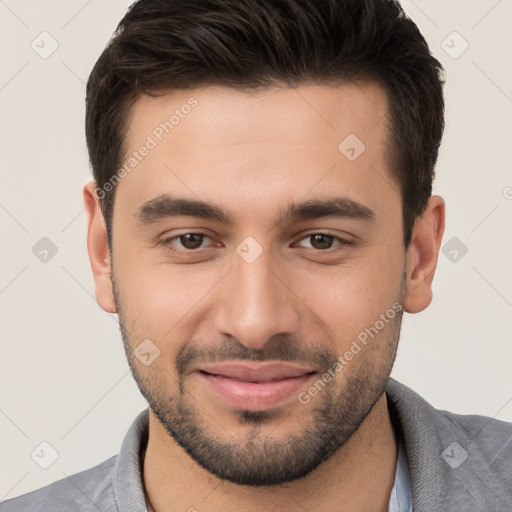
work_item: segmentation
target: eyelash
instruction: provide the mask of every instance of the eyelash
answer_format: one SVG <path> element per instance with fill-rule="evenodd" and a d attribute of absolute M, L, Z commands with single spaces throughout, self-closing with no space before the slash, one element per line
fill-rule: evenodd
<path fill-rule="evenodd" d="M 172 253 L 183 254 L 189 254 L 198 253 L 202 247 L 195 249 L 176 249 L 171 244 L 172 241 L 180 238 L 186 235 L 201 235 L 207 238 L 210 238 L 207 233 L 201 232 L 187 232 L 164 239 L 158 244 L 163 246 Z M 349 241 L 334 235 L 327 232 L 315 232 L 303 236 L 299 241 L 306 239 L 315 235 L 322 235 L 330 237 L 339 242 L 337 246 L 348 246 L 353 243 Z M 310 249 L 319 253 L 327 253 L 337 249 L 332 247 L 323 250 L 321 249 Z"/>

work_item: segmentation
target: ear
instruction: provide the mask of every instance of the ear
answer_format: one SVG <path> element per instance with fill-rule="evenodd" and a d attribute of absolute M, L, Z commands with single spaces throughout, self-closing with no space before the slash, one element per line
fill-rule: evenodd
<path fill-rule="evenodd" d="M 100 207 L 100 201 L 96 192 L 96 184 L 93 180 L 85 185 L 83 191 L 83 198 L 87 215 L 88 228 L 87 231 L 87 245 L 89 258 L 95 282 L 96 293 L 96 299 L 100 307 L 105 311 L 109 313 L 116 313 L 111 276 L 111 259 L 109 250 L 106 226 L 103 214 Z"/>
<path fill-rule="evenodd" d="M 432 283 L 436 267 L 443 234 L 445 226 L 445 204 L 443 198 L 432 195 L 423 214 L 417 218 L 413 230 L 411 242 L 406 254 L 407 284 L 407 291 L 404 303 L 404 309 L 409 313 L 417 313 L 427 308 L 432 300 Z"/>

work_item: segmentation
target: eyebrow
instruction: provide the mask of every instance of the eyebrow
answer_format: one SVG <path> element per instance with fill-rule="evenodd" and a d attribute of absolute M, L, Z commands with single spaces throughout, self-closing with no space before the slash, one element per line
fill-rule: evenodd
<path fill-rule="evenodd" d="M 170 218 L 178 216 L 188 216 L 217 221 L 227 225 L 234 225 L 234 216 L 217 205 L 204 201 L 173 196 L 169 194 L 164 194 L 147 201 L 140 206 L 135 213 L 136 220 L 145 226 Z M 347 197 L 328 197 L 326 198 L 312 199 L 297 203 L 290 203 L 279 211 L 275 220 L 275 224 L 281 224 L 326 217 L 364 221 L 375 221 L 375 212 L 367 206 Z"/>

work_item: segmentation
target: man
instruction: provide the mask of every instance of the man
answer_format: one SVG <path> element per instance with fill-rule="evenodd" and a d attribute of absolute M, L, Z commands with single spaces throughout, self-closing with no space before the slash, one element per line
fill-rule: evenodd
<path fill-rule="evenodd" d="M 432 181 L 444 125 L 441 65 L 430 53 L 423 37 L 394 1 L 375 0 L 139 0 L 130 9 L 92 71 L 87 88 L 86 134 L 94 180 L 83 188 L 88 218 L 88 248 L 99 304 L 105 311 L 118 314 L 127 357 L 136 382 L 150 406 L 133 423 L 118 455 L 86 471 L 0 505 L 0 511 L 290 511 L 512 511 L 512 424 L 479 416 L 463 416 L 436 410 L 410 389 L 390 378 L 398 344 L 402 314 L 422 312 L 432 302 L 432 283 L 445 223 L 444 200 L 432 194 Z"/>

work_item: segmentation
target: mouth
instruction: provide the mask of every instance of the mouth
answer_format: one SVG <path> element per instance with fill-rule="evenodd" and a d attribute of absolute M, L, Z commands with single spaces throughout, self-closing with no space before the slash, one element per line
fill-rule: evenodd
<path fill-rule="evenodd" d="M 223 403 L 238 410 L 261 411 L 271 409 L 281 405 L 292 398 L 296 398 L 299 390 L 318 372 L 312 369 L 288 363 L 267 362 L 263 363 L 241 362 L 232 362 L 207 365 L 197 369 L 197 373 L 205 386 Z"/>

